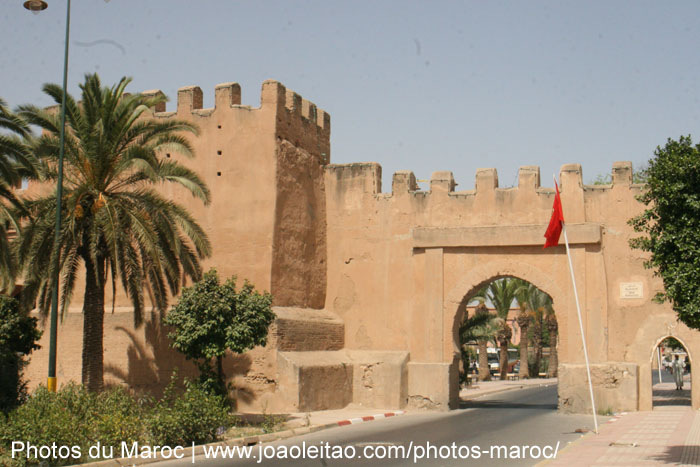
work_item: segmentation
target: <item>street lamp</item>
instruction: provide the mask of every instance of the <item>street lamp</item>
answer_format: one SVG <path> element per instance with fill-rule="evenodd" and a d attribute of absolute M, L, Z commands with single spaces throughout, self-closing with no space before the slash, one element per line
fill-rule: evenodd
<path fill-rule="evenodd" d="M 36 14 L 37 14 L 47 8 L 48 6 L 46 2 L 42 0 L 29 0 L 25 2 L 24 3 L 24 8 L 25 8 L 31 11 Z"/>
<path fill-rule="evenodd" d="M 59 248 L 61 224 L 63 169 L 63 163 L 65 143 L 65 119 L 69 42 L 70 20 L 70 10 L 71 0 L 67 0 L 65 39 L 63 81 L 61 111 L 60 144 L 58 167 L 58 176 L 56 194 L 57 199 L 54 244 L 54 249 L 52 253 L 52 264 L 56 265 L 55 270 L 55 275 L 52 287 L 52 296 L 50 318 L 50 332 L 48 376 L 47 384 L 49 391 L 56 392 L 57 387 L 56 370 L 56 356 L 58 309 L 59 257 L 60 253 Z M 27 0 L 23 5 L 27 10 L 37 13 L 47 8 L 48 4 L 43 0 Z"/>

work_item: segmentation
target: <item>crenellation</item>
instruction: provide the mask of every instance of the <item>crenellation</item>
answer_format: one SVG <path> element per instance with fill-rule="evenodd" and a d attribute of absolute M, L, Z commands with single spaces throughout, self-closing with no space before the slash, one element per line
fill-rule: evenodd
<path fill-rule="evenodd" d="M 494 190 L 499 187 L 497 170 L 494 168 L 483 168 L 477 169 L 476 178 L 475 189 L 477 193 L 482 193 Z"/>
<path fill-rule="evenodd" d="M 201 88 L 198 86 L 186 86 L 178 89 L 177 104 L 177 114 L 187 113 L 191 113 L 193 110 L 202 109 L 203 105 L 203 94 Z"/>
<path fill-rule="evenodd" d="M 291 90 L 287 89 L 286 92 L 286 97 L 285 106 L 293 115 L 297 115 L 301 116 L 302 112 L 302 99 L 300 95 L 295 92 Z"/>
<path fill-rule="evenodd" d="M 383 199 L 391 199 L 405 194 L 420 195 L 421 199 L 431 199 L 431 195 L 447 193 L 451 202 L 456 203 L 467 201 L 470 207 L 475 195 L 491 193 L 496 202 L 528 204 L 534 202 L 548 204 L 554 195 L 553 183 L 549 186 L 541 186 L 540 166 L 520 166 L 518 174 L 518 186 L 513 187 L 499 188 L 498 174 L 496 168 L 477 169 L 475 190 L 455 191 L 457 184 L 451 171 L 436 171 L 431 175 L 429 191 L 421 191 L 415 175 L 412 171 L 398 171 L 393 174 L 391 192 L 384 194 Z M 566 164 L 561 167 L 559 183 L 571 219 L 576 219 L 580 222 L 584 221 L 583 203 L 587 193 L 601 193 L 609 192 L 612 186 L 630 186 L 632 167 L 630 162 L 616 162 L 613 167 L 614 185 L 585 186 L 582 182 L 582 170 L 580 164 Z M 334 164 L 326 166 L 326 171 L 335 181 L 334 185 L 337 190 L 354 190 L 362 186 L 363 193 L 381 194 L 381 166 L 376 163 L 353 163 L 351 164 Z"/>
<path fill-rule="evenodd" d="M 325 166 L 326 172 L 331 178 L 332 184 L 335 188 L 337 193 L 342 195 L 344 192 L 358 189 L 365 193 L 375 195 L 381 193 L 381 165 L 373 161 L 368 163 L 332 164 Z"/>
<path fill-rule="evenodd" d="M 286 101 L 286 89 L 280 82 L 273 80 L 267 80 L 262 83 L 261 98 L 261 107 L 266 108 L 264 107 L 270 106 L 274 109 L 280 108 L 284 108 Z"/>
<path fill-rule="evenodd" d="M 540 170 L 539 166 L 520 166 L 518 174 L 518 189 L 525 190 L 536 190 L 540 188 Z"/>
<path fill-rule="evenodd" d="M 240 85 L 236 82 L 229 82 L 225 83 L 222 83 L 215 86 L 215 108 L 225 108 L 237 105 L 241 105 L 241 90 Z"/>
<path fill-rule="evenodd" d="M 583 189 L 582 169 L 581 164 L 564 164 L 560 170 L 560 189 L 562 190 Z"/>
<path fill-rule="evenodd" d="M 302 98 L 302 116 L 312 122 L 317 122 L 317 118 L 316 105 L 306 99 Z"/>
<path fill-rule="evenodd" d="M 436 192 L 449 193 L 453 192 L 456 185 L 453 175 L 451 171 L 436 171 L 431 175 L 430 184 L 430 189 L 431 193 Z"/>
<path fill-rule="evenodd" d="M 154 89 L 141 92 L 142 95 L 150 97 L 162 96 L 165 94 L 159 89 Z M 150 109 L 153 113 L 166 112 L 166 104 L 163 100 Z"/>
<path fill-rule="evenodd" d="M 628 161 L 618 161 L 613 164 L 612 173 L 612 182 L 613 186 L 628 186 L 632 184 L 633 178 L 633 174 L 632 163 Z"/>
<path fill-rule="evenodd" d="M 397 195 L 410 192 L 417 191 L 419 190 L 415 175 L 412 171 L 399 171 L 394 173 L 392 179 L 392 194 Z"/>

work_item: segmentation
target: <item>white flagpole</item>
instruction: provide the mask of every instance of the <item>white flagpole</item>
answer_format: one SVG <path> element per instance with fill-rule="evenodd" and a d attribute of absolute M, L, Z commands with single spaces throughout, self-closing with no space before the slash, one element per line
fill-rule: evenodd
<path fill-rule="evenodd" d="M 662 366 L 660 352 L 660 348 L 661 347 L 657 346 L 657 352 L 658 370 L 659 382 L 662 383 L 663 383 L 662 374 Z"/>
<path fill-rule="evenodd" d="M 593 389 L 586 343 L 579 302 L 571 256 L 565 224 L 566 223 L 562 222 L 562 229 L 564 237 L 571 276 L 575 298 L 580 329 L 587 372 L 592 409 L 594 422 L 595 432 L 597 435 L 598 429 L 597 416 L 593 392 Z"/>

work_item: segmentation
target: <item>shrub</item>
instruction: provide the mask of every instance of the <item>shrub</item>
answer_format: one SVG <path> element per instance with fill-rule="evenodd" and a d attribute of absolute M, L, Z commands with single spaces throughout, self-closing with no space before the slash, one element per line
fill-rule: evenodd
<path fill-rule="evenodd" d="M 224 397 L 209 393 L 198 384 L 186 380 L 184 392 L 177 394 L 175 390 L 176 375 L 173 375 L 170 383 L 166 389 L 161 400 L 156 403 L 148 420 L 149 442 L 155 445 L 185 445 L 194 442 L 198 444 L 210 442 L 218 438 L 221 428 L 226 429 L 231 425 L 232 419 L 228 412 L 228 406 Z"/>
<path fill-rule="evenodd" d="M 229 415 L 223 397 L 209 394 L 196 384 L 186 382 L 184 391 L 178 393 L 175 389 L 176 375 L 174 375 L 161 400 L 144 399 L 138 400 L 122 387 L 111 388 L 100 394 L 90 393 L 82 386 L 72 383 L 64 386 L 56 393 L 49 392 L 45 387 L 39 387 L 24 404 L 12 411 L 6 416 L 0 413 L 0 466 L 22 466 L 35 461 L 34 456 L 30 460 L 23 454 L 15 459 L 11 458 L 12 441 L 23 441 L 34 446 L 76 446 L 80 454 L 80 459 L 53 457 L 46 459 L 50 465 L 61 466 L 96 460 L 89 458 L 89 448 L 99 443 L 108 455 L 113 447 L 114 457 L 120 457 L 121 442 L 172 446 L 215 441 L 234 420 Z"/>
<path fill-rule="evenodd" d="M 147 435 L 146 428 L 143 419 L 147 416 L 149 407 L 145 407 L 138 401 L 124 387 L 114 387 L 96 396 L 96 409 L 94 425 L 95 436 L 100 440 L 101 445 L 114 447 L 116 452 L 122 441 L 126 442 L 130 445 L 134 442 L 143 442 Z"/>
<path fill-rule="evenodd" d="M 14 299 L 0 294 L 0 412 L 7 412 L 26 399 L 26 385 L 22 378 L 22 370 L 26 363 L 23 356 L 40 347 L 34 343 L 40 338 L 41 333 L 37 328 L 37 319 L 28 316 L 20 311 L 18 302 Z"/>
<path fill-rule="evenodd" d="M 227 395 L 222 361 L 227 350 L 237 353 L 243 353 L 258 345 L 265 345 L 270 324 L 276 317 L 271 308 L 272 296 L 266 292 L 261 294 L 246 280 L 240 290 L 236 290 L 236 276 L 221 284 L 215 268 L 204 274 L 203 279 L 192 286 L 184 289 L 178 302 L 163 321 L 174 330 L 167 335 L 172 340 L 171 346 L 184 354 L 187 359 L 194 360 L 199 367 L 201 375 L 200 379 L 201 387 L 215 394 Z"/>
<path fill-rule="evenodd" d="M 5 455 L 9 458 L 12 441 L 23 441 L 34 446 L 50 446 L 54 443 L 58 446 L 78 446 L 83 455 L 82 460 L 86 460 L 88 448 L 92 441 L 90 426 L 91 420 L 96 411 L 95 397 L 86 391 L 81 385 L 69 384 L 56 393 L 52 393 L 42 386 L 38 388 L 26 402 L 7 415 L 7 423 L 0 425 L 0 443 L 6 450 Z M 76 459 L 48 458 L 50 465 L 68 465 L 76 463 Z M 14 461 L 14 465 L 25 465 L 27 460 L 24 453 Z"/>

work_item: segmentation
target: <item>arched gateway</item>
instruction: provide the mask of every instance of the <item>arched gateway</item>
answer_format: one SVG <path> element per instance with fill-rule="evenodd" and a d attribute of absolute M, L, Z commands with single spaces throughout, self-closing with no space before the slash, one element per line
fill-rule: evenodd
<path fill-rule="evenodd" d="M 589 410 L 587 380 L 572 285 L 564 246 L 543 250 L 544 235 L 553 200 L 554 190 L 540 187 L 538 167 L 521 167 L 517 187 L 500 189 L 494 168 L 477 172 L 475 191 L 455 192 L 451 172 L 433 173 L 430 192 L 419 192 L 412 173 L 395 173 L 391 195 L 379 192 L 381 172 L 377 164 L 330 166 L 326 178 L 329 219 L 329 282 L 327 308 L 340 313 L 346 322 L 346 347 L 374 349 L 404 349 L 409 353 L 407 403 L 436 408 L 454 407 L 457 401 L 457 328 L 463 317 L 465 298 L 484 282 L 503 276 L 516 276 L 532 283 L 552 297 L 559 324 L 559 408 L 580 413 Z M 640 253 L 629 248 L 628 240 L 635 235 L 626 221 L 643 208 L 635 198 L 644 187 L 632 184 L 631 163 L 615 163 L 610 186 L 583 186 L 580 165 L 564 165 L 560 174 L 563 204 L 589 353 L 597 407 L 619 410 L 651 409 L 651 369 L 649 356 L 661 335 L 681 336 L 692 354 L 700 343 L 697 333 L 680 324 L 669 305 L 653 303 L 652 298 L 663 286 L 644 266 Z M 700 408 L 700 399 L 693 393 L 693 407 Z"/>
<path fill-rule="evenodd" d="M 198 172 L 211 188 L 213 201 L 207 208 L 176 190 L 166 193 L 188 207 L 210 235 L 215 255 L 207 262 L 225 277 L 235 274 L 274 294 L 277 316 L 267 347 L 227 360 L 240 410 L 300 411 L 342 407 L 351 402 L 383 408 L 399 408 L 407 405 L 444 409 L 456 405 L 458 385 L 456 334 L 464 298 L 481 283 L 500 276 L 513 275 L 533 283 L 553 298 L 560 329 L 559 392 L 561 409 L 584 412 L 588 407 L 588 392 L 574 301 L 564 247 L 542 248 L 553 201 L 554 189 L 541 187 L 538 167 L 520 167 L 517 187 L 499 188 L 495 169 L 479 169 L 474 190 L 456 192 L 452 172 L 434 172 L 428 191 L 420 191 L 412 172 L 396 172 L 389 194 L 381 191 L 381 167 L 375 163 L 330 165 L 330 116 L 277 82 L 265 81 L 258 109 L 240 105 L 241 88 L 234 82 L 215 87 L 215 109 L 202 109 L 202 90 L 189 86 L 178 91 L 176 111 L 166 112 L 164 107 L 152 109 L 150 119 L 186 119 L 200 126 L 200 136 L 191 140 L 198 158 L 190 160 L 171 154 Z M 627 242 L 634 234 L 626 221 L 643 208 L 634 198 L 644 187 L 632 184 L 631 163 L 614 163 L 611 185 L 584 187 L 580 165 L 564 165 L 560 175 L 563 205 L 577 279 L 598 407 L 616 410 L 651 409 L 651 352 L 662 336 L 679 336 L 693 355 L 700 354 L 699 334 L 678 323 L 670 306 L 651 302 L 662 283 L 643 267 L 639 252 L 630 250 Z M 168 383 L 174 355 L 155 312 L 140 329 L 132 326 L 130 303 L 118 292 L 116 313 L 105 313 L 105 381 L 155 391 Z M 81 286 L 59 329 L 58 381 L 80 380 Z M 34 386 L 46 378 L 47 332 L 40 351 L 34 354 L 26 373 Z M 693 408 L 700 408 L 700 392 L 694 391 Z"/>

